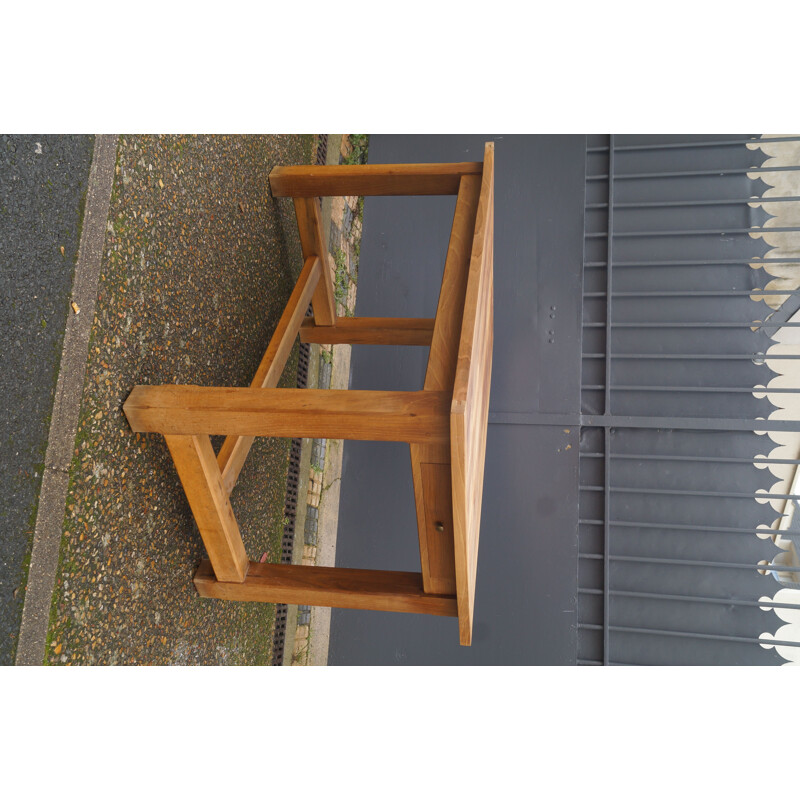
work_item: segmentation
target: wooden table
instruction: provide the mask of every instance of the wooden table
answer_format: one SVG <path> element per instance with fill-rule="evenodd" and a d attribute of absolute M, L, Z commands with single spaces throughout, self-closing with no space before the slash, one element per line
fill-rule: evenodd
<path fill-rule="evenodd" d="M 208 554 L 193 579 L 200 596 L 230 600 L 315 605 L 458 616 L 461 645 L 471 644 L 492 356 L 493 302 L 493 179 L 494 145 L 486 143 L 483 163 L 274 167 L 269 177 L 273 196 L 293 196 L 304 257 L 304 266 L 250 388 L 136 385 L 123 407 L 133 431 L 164 434 Z M 409 442 L 419 537 L 421 573 L 257 563 L 248 560 L 229 498 L 255 436 L 305 437 Z M 318 198 L 322 196 L 456 194 L 457 200 L 435 319 L 349 318 L 336 316 L 333 286 L 333 266 L 321 230 Z M 427 346 L 431 349 L 422 391 L 356 391 L 275 388 L 298 333 L 304 342 Z M 209 435 L 227 435 L 218 455 L 214 453 Z M 310 301 L 314 318 L 304 317 Z"/>

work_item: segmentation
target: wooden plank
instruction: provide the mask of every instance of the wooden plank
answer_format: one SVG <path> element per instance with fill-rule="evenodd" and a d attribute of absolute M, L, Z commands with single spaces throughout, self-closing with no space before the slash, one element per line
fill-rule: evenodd
<path fill-rule="evenodd" d="M 188 436 L 166 436 L 166 441 L 208 554 L 214 573 L 220 581 L 239 582 L 245 580 L 249 565 L 237 523 L 226 492 L 223 487 L 221 477 L 209 435 Z"/>
<path fill-rule="evenodd" d="M 305 316 L 306 311 L 322 275 L 322 262 L 318 256 L 308 256 L 300 275 L 279 321 L 274 334 L 252 381 L 251 386 L 264 388 L 277 386 L 279 380 Z"/>
<path fill-rule="evenodd" d="M 421 463 L 420 470 L 423 499 L 428 581 L 422 580 L 426 591 L 438 594 L 456 594 L 452 500 L 451 468 L 450 464 L 437 464 Z"/>
<path fill-rule="evenodd" d="M 424 494 L 424 485 L 422 477 L 421 465 L 423 462 L 420 458 L 419 453 L 420 449 L 425 449 L 424 445 L 410 443 L 410 449 L 412 476 L 417 524 L 420 558 L 421 573 L 424 591 L 431 592 L 431 586 L 428 547 Z M 449 446 L 439 445 L 433 447 L 440 451 L 446 449 L 446 460 L 450 459 Z"/>
<path fill-rule="evenodd" d="M 303 255 L 306 260 L 314 255 L 319 256 L 323 266 L 317 287 L 312 299 L 314 315 L 318 325 L 334 325 L 336 321 L 333 268 L 332 261 L 322 229 L 319 205 L 315 198 L 299 198 L 294 199 L 294 204 Z"/>
<path fill-rule="evenodd" d="M 449 470 L 451 458 L 451 450 L 449 441 L 436 443 L 413 443 L 409 445 L 410 449 L 412 476 L 415 502 L 420 555 L 420 561 L 424 587 L 427 592 L 432 591 L 431 574 L 428 547 L 428 531 L 426 519 L 424 486 L 422 474 L 422 464 L 446 465 Z"/>
<path fill-rule="evenodd" d="M 300 331 L 301 342 L 325 344 L 407 345 L 418 346 L 430 346 L 434 324 L 434 319 L 347 317 L 338 317 L 335 326 L 317 326 L 314 318 L 306 318 L 303 322 Z"/>
<path fill-rule="evenodd" d="M 492 269 L 493 217 L 493 156 L 494 152 L 493 143 L 486 144 L 484 176 L 482 180 L 481 193 L 470 257 L 467 294 L 465 294 L 463 319 L 459 337 L 459 347 L 457 363 L 457 375 L 453 387 L 453 407 L 462 411 L 467 399 L 467 390 L 471 374 L 471 366 L 474 343 L 480 331 L 475 323 L 481 292 L 481 284 L 483 276 Z"/>
<path fill-rule="evenodd" d="M 492 342 L 493 320 L 492 302 L 493 290 L 492 273 L 490 269 L 486 277 L 488 298 L 488 306 L 480 305 L 487 311 L 478 317 L 480 330 L 486 332 L 477 349 L 480 366 L 470 387 L 470 395 L 464 416 L 466 451 L 465 455 L 466 475 L 465 485 L 466 515 L 467 578 L 470 587 L 469 602 L 469 617 L 473 618 L 483 490 L 484 471 L 492 358 Z M 455 414 L 451 419 L 457 419 L 460 415 Z"/>
<path fill-rule="evenodd" d="M 449 439 L 447 442 L 439 443 L 417 443 L 410 445 L 413 451 L 413 455 L 419 464 L 423 463 L 444 464 L 450 464 L 451 460 L 451 451 Z"/>
<path fill-rule="evenodd" d="M 477 210 L 481 187 L 481 175 L 472 175 L 462 178 L 455 210 L 438 303 L 434 329 L 424 385 L 426 389 L 452 391 L 456 368 L 459 341 Z"/>
<path fill-rule="evenodd" d="M 198 593 L 204 597 L 228 600 L 294 604 L 452 616 L 458 616 L 455 596 L 425 594 L 422 586 L 421 576 L 417 573 L 398 572 L 251 562 L 247 577 L 243 583 L 227 583 L 216 580 L 209 561 L 203 561 L 196 573 L 194 580 Z"/>
<path fill-rule="evenodd" d="M 449 442 L 449 393 L 388 391 L 232 388 L 166 385 L 162 386 L 136 386 L 125 403 L 124 410 L 132 429 L 137 432 L 155 432 L 172 435 L 205 433 L 247 436 L 301 437 L 414 442 Z"/>
<path fill-rule="evenodd" d="M 305 315 L 306 310 L 320 278 L 321 272 L 321 262 L 318 256 L 310 256 L 306 261 L 251 384 L 254 388 L 273 388 L 277 386 Z M 225 489 L 230 494 L 241 470 L 255 437 L 227 436 L 217 457 Z"/>
<path fill-rule="evenodd" d="M 451 442 L 455 555 L 460 639 L 462 645 L 471 644 L 479 537 L 492 359 L 493 325 L 493 226 L 494 151 L 493 143 L 486 143 L 484 170 L 473 241 L 451 409 Z"/>
<path fill-rule="evenodd" d="M 454 534 L 454 550 L 459 617 L 459 636 L 461 645 L 471 645 L 472 629 L 472 614 L 474 607 L 474 588 L 471 588 L 469 578 L 470 573 L 468 548 L 471 527 L 467 509 L 468 499 L 467 491 L 466 446 L 466 433 L 463 414 L 456 414 L 451 417 L 451 445 L 453 452 L 452 473 Z"/>
<path fill-rule="evenodd" d="M 426 390 L 452 391 L 456 367 L 458 340 L 461 326 L 475 222 L 480 193 L 481 180 L 478 174 L 461 178 L 442 281 L 424 386 Z M 443 543 L 440 533 L 431 528 L 428 514 L 423 465 L 444 465 L 448 471 L 451 458 L 450 446 L 439 448 L 413 443 L 410 448 L 423 581 L 426 591 L 434 591 L 436 587 L 451 585 L 452 574 L 447 572 L 445 565 L 450 559 L 447 543 Z M 442 493 L 432 488 L 438 500 Z M 448 531 L 452 542 L 453 530 L 451 526 Z M 452 509 L 447 516 L 452 519 Z"/>
<path fill-rule="evenodd" d="M 395 195 L 441 195 L 456 194 L 459 190 L 459 180 L 464 175 L 480 175 L 482 167 L 480 162 L 456 163 L 303 166 L 273 167 L 269 177 L 271 191 L 274 197 L 288 196 L 297 197 Z"/>

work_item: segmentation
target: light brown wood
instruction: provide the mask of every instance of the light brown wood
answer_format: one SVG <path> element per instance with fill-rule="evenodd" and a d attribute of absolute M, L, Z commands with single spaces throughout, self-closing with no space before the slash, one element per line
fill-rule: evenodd
<path fill-rule="evenodd" d="M 383 165 L 376 167 L 278 168 L 270 175 L 274 195 L 293 195 L 305 262 L 303 270 L 250 388 L 175 386 L 135 386 L 123 407 L 133 431 L 164 433 L 209 556 L 194 577 L 200 595 L 235 600 L 308 604 L 458 616 L 460 644 L 471 645 L 492 361 L 493 297 L 494 145 L 487 142 L 483 164 Z M 409 442 L 421 557 L 421 574 L 251 563 L 247 559 L 228 496 L 255 436 L 354 439 Z M 458 194 L 435 320 L 339 318 L 335 315 L 332 262 L 322 232 L 317 197 L 326 194 L 440 194 Z M 418 345 L 431 347 L 423 392 L 275 389 L 298 331 L 303 341 L 325 343 Z M 209 434 L 228 435 L 218 457 L 214 457 Z M 310 297 L 315 319 L 303 320 Z"/>
<path fill-rule="evenodd" d="M 471 644 L 477 566 L 492 358 L 493 324 L 493 221 L 494 153 L 493 143 L 486 143 L 484 170 L 472 249 L 451 409 L 451 437 L 455 558 L 460 640 L 462 645 Z"/>
<path fill-rule="evenodd" d="M 420 450 L 426 449 L 424 445 L 410 443 L 412 482 L 414 495 L 422 581 L 424 590 L 430 592 L 431 588 L 425 507 L 424 492 L 424 486 L 421 469 L 422 461 L 419 456 Z M 445 450 L 445 461 L 449 464 L 450 454 L 449 442 L 447 445 L 441 444 L 434 447 L 440 452 Z"/>
<path fill-rule="evenodd" d="M 222 483 L 221 476 L 208 434 L 193 436 L 166 436 L 166 441 L 212 565 L 214 574 L 221 580 L 239 583 L 245 579 L 249 564 L 235 517 Z"/>
<path fill-rule="evenodd" d="M 431 572 L 429 564 L 428 535 L 425 506 L 425 495 L 421 464 L 445 465 L 449 469 L 451 454 L 450 441 L 437 443 L 410 443 L 410 448 L 412 479 L 414 492 L 421 567 L 423 579 L 423 585 L 426 591 L 432 591 Z"/>
<path fill-rule="evenodd" d="M 161 386 L 136 386 L 123 407 L 133 431 L 184 435 L 205 433 L 248 436 L 300 437 L 413 442 L 445 442 L 449 440 L 449 393 L 430 392 L 234 388 L 165 385 Z"/>
<path fill-rule="evenodd" d="M 303 321 L 300 331 L 301 342 L 324 344 L 401 345 L 422 346 L 430 346 L 434 324 L 434 319 L 346 317 L 337 317 L 335 326 L 318 326 L 313 318 L 307 318 Z"/>
<path fill-rule="evenodd" d="M 426 591 L 438 594 L 456 594 L 453 515 L 452 506 L 453 502 L 450 464 L 439 464 L 421 463 L 420 468 L 424 511 L 425 545 L 427 563 L 422 573 L 428 577 L 422 581 Z"/>
<path fill-rule="evenodd" d="M 303 255 L 305 261 L 313 256 L 319 256 L 323 267 L 312 300 L 314 315 L 318 325 L 334 325 L 336 321 L 333 268 L 332 261 L 322 229 L 319 205 L 316 198 L 299 198 L 294 199 L 294 205 Z"/>
<path fill-rule="evenodd" d="M 458 348 L 475 226 L 475 222 L 481 187 L 481 175 L 470 175 L 461 179 L 442 280 L 424 386 L 427 389 L 452 391 L 456 368 Z"/>
<path fill-rule="evenodd" d="M 441 286 L 424 385 L 426 390 L 439 390 L 451 393 L 455 375 L 458 346 L 472 245 L 481 184 L 480 175 L 470 175 L 461 178 Z M 430 526 L 428 501 L 438 500 L 437 507 L 441 506 L 442 469 L 449 472 L 451 455 L 449 445 L 434 452 L 431 446 L 412 444 L 410 449 L 423 583 L 426 591 L 439 591 L 443 585 L 446 591 L 453 591 L 454 565 L 452 550 L 453 527 L 451 522 L 446 531 L 451 540 L 445 544 L 441 533 Z M 440 478 L 426 488 L 425 472 L 429 477 L 435 473 Z M 445 465 L 435 471 L 434 465 Z M 452 509 L 446 515 L 452 520 Z"/>
<path fill-rule="evenodd" d="M 251 386 L 265 388 L 277 385 L 306 313 L 310 301 L 321 278 L 322 270 L 322 263 L 319 256 L 310 256 L 306 260 L 300 275 L 277 326 L 274 334 L 253 379 Z"/>
<path fill-rule="evenodd" d="M 451 460 L 451 451 L 449 439 L 448 441 L 439 443 L 415 443 L 410 445 L 414 457 L 418 464 L 426 463 L 439 464 L 450 464 Z"/>
<path fill-rule="evenodd" d="M 306 261 L 251 384 L 255 388 L 273 388 L 277 386 L 293 346 L 305 314 L 321 275 L 321 262 L 318 256 L 310 256 Z M 227 493 L 231 493 L 253 443 L 255 437 L 227 436 L 217 457 L 222 476 L 223 484 Z"/>
<path fill-rule="evenodd" d="M 289 166 L 273 168 L 269 177 L 271 193 L 276 197 L 287 196 L 300 197 L 390 195 L 439 195 L 456 194 L 459 189 L 459 181 L 462 175 L 481 174 L 482 166 L 480 162 L 463 162 L 461 163 L 398 164 L 319 166 Z"/>
<path fill-rule="evenodd" d="M 397 572 L 251 562 L 247 577 L 243 583 L 225 583 L 215 579 L 210 563 L 204 560 L 197 571 L 194 582 L 200 596 L 229 600 L 295 604 L 453 616 L 458 616 L 455 596 L 425 594 L 419 573 Z"/>

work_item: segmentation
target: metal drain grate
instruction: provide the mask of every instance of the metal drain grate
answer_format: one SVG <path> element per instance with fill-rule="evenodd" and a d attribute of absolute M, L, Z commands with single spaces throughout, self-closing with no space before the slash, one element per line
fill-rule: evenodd
<path fill-rule="evenodd" d="M 281 563 L 291 564 L 294 546 L 296 516 L 297 512 L 302 438 L 296 438 L 291 441 L 284 513 L 284 528 L 281 551 Z M 276 604 L 276 611 L 273 644 L 273 666 L 280 666 L 283 662 L 288 608 L 286 604 Z M 301 344 L 298 362 L 297 388 L 305 388 L 308 380 L 309 354 L 309 344 Z"/>
<path fill-rule="evenodd" d="M 302 438 L 292 439 L 290 452 L 284 514 L 284 528 L 281 551 L 281 563 L 291 564 L 294 547 L 296 517 L 297 513 Z M 279 666 L 283 664 L 288 608 L 286 604 L 276 604 L 275 627 L 273 641 L 273 653 L 272 666 Z M 297 388 L 307 388 L 310 359 L 310 344 L 300 343 L 297 376 Z M 319 135 L 318 140 L 316 160 L 317 164 L 324 164 L 327 156 L 328 135 Z M 313 316 L 312 308 L 310 304 L 305 316 Z"/>
<path fill-rule="evenodd" d="M 323 135 L 318 135 L 318 141 L 316 151 L 316 157 L 315 159 L 316 165 L 322 166 L 326 165 L 328 144 L 328 134 Z M 323 198 L 318 198 L 318 203 L 321 210 L 323 202 Z"/>
<path fill-rule="evenodd" d="M 318 140 L 316 158 L 316 162 L 318 165 L 322 165 L 326 164 L 328 143 L 328 137 L 327 133 L 322 135 L 318 135 Z"/>

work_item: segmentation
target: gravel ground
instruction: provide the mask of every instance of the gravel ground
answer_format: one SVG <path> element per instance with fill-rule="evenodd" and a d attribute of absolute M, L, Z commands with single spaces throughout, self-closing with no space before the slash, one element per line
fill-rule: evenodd
<path fill-rule="evenodd" d="M 162 436 L 132 434 L 121 407 L 135 384 L 249 385 L 302 265 L 301 250 L 291 201 L 269 196 L 268 173 L 275 164 L 310 163 L 313 140 L 311 136 L 122 136 L 120 142 L 102 270 L 68 496 L 60 563 L 52 606 L 46 662 L 60 664 L 269 664 L 271 656 L 274 605 L 200 600 L 191 579 L 205 551 Z M 249 557 L 279 562 L 289 445 L 286 439 L 257 439 L 231 498 Z M 297 345 L 279 385 L 295 385 Z"/>
<path fill-rule="evenodd" d="M 92 152 L 92 136 L 4 135 L 0 137 L 0 359 L 0 583 L 0 665 L 13 664 L 20 621 L 29 558 L 66 317 L 78 247 L 82 195 L 86 190 Z"/>

